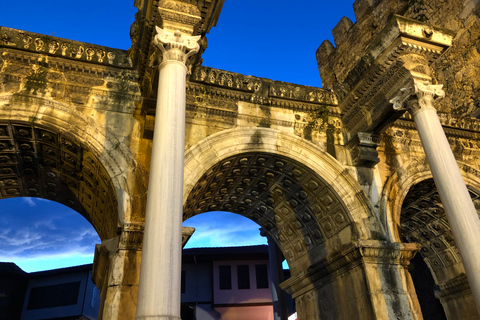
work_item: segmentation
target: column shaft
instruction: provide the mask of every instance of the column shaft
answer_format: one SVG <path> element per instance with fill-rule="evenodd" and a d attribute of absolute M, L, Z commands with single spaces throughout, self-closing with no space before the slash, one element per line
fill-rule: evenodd
<path fill-rule="evenodd" d="M 413 113 L 413 117 L 438 191 L 447 216 L 448 221 L 461 256 L 469 283 L 477 306 L 480 312 L 480 223 L 477 212 L 472 202 L 468 191 L 435 110 L 432 105 L 421 108 Z"/>
<path fill-rule="evenodd" d="M 167 60 L 160 65 L 160 70 L 156 111 L 154 136 L 153 140 L 144 236 L 136 320 L 146 319 L 150 320 L 159 319 L 180 319 L 180 306 L 181 260 L 184 165 L 185 125 L 186 69 L 185 64 L 179 61 Z"/>

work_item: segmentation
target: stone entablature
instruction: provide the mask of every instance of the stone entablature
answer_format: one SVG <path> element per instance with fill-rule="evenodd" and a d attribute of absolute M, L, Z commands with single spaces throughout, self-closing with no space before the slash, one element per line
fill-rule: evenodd
<path fill-rule="evenodd" d="M 124 68 L 132 68 L 132 63 L 130 58 L 125 50 L 117 49 L 76 41 L 24 31 L 14 29 L 5 27 L 0 27 L 0 47 L 19 49 L 25 51 L 43 54 L 91 63 Z"/>
<path fill-rule="evenodd" d="M 317 52 L 317 60 L 324 87 L 332 88 L 345 81 L 349 73 L 361 59 L 366 49 L 376 38 L 393 14 L 397 14 L 429 25 L 452 30 L 457 30 L 466 22 L 469 12 L 473 9 L 470 1 L 451 1 L 447 2 L 433 1 L 416 1 L 412 2 L 383 0 L 356 0 L 353 7 L 357 21 L 354 23 L 344 16 L 332 31 L 336 48 L 327 40 L 322 43 Z M 453 13 L 463 11 L 458 15 Z"/>
<path fill-rule="evenodd" d="M 105 62 L 101 64 L 91 61 L 87 61 L 85 57 L 81 58 L 72 58 L 65 56 L 58 52 L 54 55 L 40 51 L 30 50 L 30 51 L 12 46 L 0 46 L 0 93 L 21 94 L 32 94 L 42 97 L 50 97 L 57 101 L 65 102 L 76 106 L 89 107 L 101 110 L 119 111 L 131 113 L 136 109 L 136 102 L 141 100 L 137 79 L 136 72 L 128 68 L 118 68 Z"/>
<path fill-rule="evenodd" d="M 267 105 L 282 104 L 279 99 L 290 100 L 312 104 L 324 104 L 334 106 L 338 104 L 336 94 L 330 90 L 277 81 L 273 81 L 269 79 L 247 76 L 240 74 L 222 70 L 205 67 L 196 67 L 190 80 L 193 82 L 232 90 L 236 90 L 250 93 L 249 100 L 253 103 Z"/>
<path fill-rule="evenodd" d="M 356 67 L 350 71 L 344 82 L 338 85 L 335 89 L 340 101 L 339 106 L 344 114 L 342 118 L 345 127 L 352 135 L 357 131 L 364 131 L 379 130 L 382 126 L 377 119 L 396 117 L 387 107 L 392 96 L 413 77 L 428 80 L 429 76 L 428 65 L 440 55 L 451 43 L 453 36 L 453 32 L 433 28 L 427 25 L 399 16 L 394 16 L 371 45 L 366 49 L 366 53 Z"/>

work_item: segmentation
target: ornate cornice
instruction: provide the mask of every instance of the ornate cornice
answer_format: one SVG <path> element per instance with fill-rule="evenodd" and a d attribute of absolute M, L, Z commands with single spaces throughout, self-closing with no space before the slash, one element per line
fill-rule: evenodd
<path fill-rule="evenodd" d="M 188 35 L 193 34 L 195 27 L 201 20 L 201 14 L 199 9 L 197 5 L 190 3 L 180 1 L 172 0 L 160 0 L 158 6 L 159 15 L 162 19 L 162 28 L 168 31 L 173 32 L 178 30 Z"/>
<path fill-rule="evenodd" d="M 148 77 L 153 77 L 150 70 L 152 57 L 155 57 L 155 48 L 153 41 L 156 26 L 165 27 L 162 21 L 170 21 L 171 28 L 176 27 L 171 32 L 179 30 L 187 34 L 204 36 L 217 23 L 223 4 L 224 0 L 182 0 L 170 1 L 144 0 L 136 2 L 136 6 L 139 10 L 135 16 L 135 20 L 131 27 L 130 36 L 132 40 L 132 46 L 129 53 L 138 72 L 141 82 L 148 81 Z M 198 56 L 204 51 L 207 45 L 206 40 L 202 40 Z M 186 30 L 183 26 L 192 25 L 193 22 L 193 29 Z M 143 84 L 144 89 L 148 87 L 148 83 Z M 196 63 L 201 60 L 199 56 Z M 200 16 L 200 22 L 196 19 Z M 182 9 L 176 10 L 177 7 Z"/>
<path fill-rule="evenodd" d="M 130 250 L 141 250 L 142 248 L 144 229 L 144 222 L 131 222 L 125 221 L 122 227 L 122 231 L 120 235 L 118 247 L 119 249 Z"/>
<path fill-rule="evenodd" d="M 413 78 L 430 79 L 428 67 L 451 43 L 454 35 L 452 32 L 429 26 L 420 22 L 395 15 L 384 29 L 366 50 L 364 56 L 355 68 L 351 70 L 345 81 L 337 86 L 335 90 L 340 100 L 339 106 L 344 114 L 342 118 L 345 128 L 354 136 L 357 131 L 368 132 L 381 132 L 384 126 L 383 122 L 389 122 L 399 116 L 393 111 L 388 109 L 388 101 Z"/>
<path fill-rule="evenodd" d="M 4 27 L 0 27 L 0 48 L 11 48 L 34 53 L 55 57 L 59 57 L 75 61 L 87 62 L 90 64 L 97 64 L 107 66 L 111 66 L 130 69 L 132 67 L 132 63 L 126 51 L 97 45 L 50 36 L 24 31 Z"/>
<path fill-rule="evenodd" d="M 248 98 L 249 102 L 266 105 L 271 105 L 273 101 L 277 100 L 277 104 L 281 104 L 280 100 L 285 101 L 289 100 L 314 105 L 322 104 L 334 106 L 337 105 L 337 97 L 332 91 L 313 87 L 299 85 L 250 76 L 240 74 L 222 70 L 205 67 L 196 67 L 191 77 L 190 81 L 194 83 L 206 85 L 213 87 L 221 88 L 249 94 Z"/>
<path fill-rule="evenodd" d="M 372 167 L 376 165 L 380 160 L 378 157 L 377 147 L 380 145 L 381 136 L 375 134 L 363 132 L 358 132 L 356 136 L 352 139 L 351 139 L 347 145 L 348 150 L 349 150 L 353 165 L 358 166 Z"/>

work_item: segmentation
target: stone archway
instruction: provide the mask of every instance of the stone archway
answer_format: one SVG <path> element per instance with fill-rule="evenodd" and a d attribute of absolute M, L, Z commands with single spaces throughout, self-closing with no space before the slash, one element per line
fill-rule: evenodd
<path fill-rule="evenodd" d="M 394 241 L 401 242 L 400 226 L 400 222 L 403 204 L 409 190 L 415 185 L 425 180 L 433 178 L 426 158 L 415 159 L 407 163 L 396 171 L 393 175 L 389 177 L 384 186 L 382 193 L 380 205 L 380 211 L 384 213 L 381 217 L 387 236 Z M 480 190 L 480 171 L 469 165 L 461 162 L 457 162 L 460 169 L 466 185 L 476 190 Z"/>
<path fill-rule="evenodd" d="M 108 239 L 115 236 L 118 223 L 117 208 L 117 198 L 110 195 L 115 194 L 115 189 L 105 168 L 95 155 L 89 151 L 79 142 L 53 129 L 30 122 L 8 121 L 0 121 L 0 189 L 2 198 L 21 197 L 40 197 L 61 203 L 73 209 L 83 215 L 94 227 L 101 239 Z"/>
<path fill-rule="evenodd" d="M 368 200 L 359 184 L 339 162 L 327 153 L 319 149 L 315 144 L 293 135 L 269 128 L 236 128 L 219 132 L 208 137 L 186 151 L 185 158 L 185 177 L 184 202 L 202 176 L 210 169 L 224 159 L 244 153 L 268 153 L 282 157 L 286 157 L 308 168 L 319 176 L 331 189 L 343 203 L 351 221 L 355 223 L 355 227 L 359 238 L 366 239 L 375 238 L 370 235 L 381 230 L 372 211 Z M 363 221 L 369 220 L 373 226 L 365 226 Z"/>
<path fill-rule="evenodd" d="M 465 275 L 465 271 L 442 205 L 426 160 L 415 160 L 408 164 L 389 179 L 386 184 L 383 195 L 383 207 L 387 215 L 385 221 L 389 228 L 390 235 L 401 241 L 420 244 L 422 248 L 419 253 L 435 282 L 437 288 L 429 288 L 431 294 L 435 291 L 435 295 L 442 303 L 447 319 L 479 319 L 470 289 Z M 478 178 L 475 174 L 476 170 L 465 164 L 460 163 L 459 165 L 473 201 L 478 203 L 480 196 Z"/>
<path fill-rule="evenodd" d="M 130 223 L 132 209 L 130 184 L 135 178 L 135 166 L 128 146 L 120 142 L 118 137 L 109 129 L 108 122 L 116 120 L 105 117 L 100 119 L 87 116 L 71 105 L 56 101 L 48 97 L 17 93 L 4 95 L 0 104 L 0 126 L 2 130 L 0 137 L 2 162 L 0 166 L 2 182 L 1 191 L 10 197 L 19 196 L 31 196 L 44 197 L 64 204 L 83 214 L 92 224 L 97 231 L 102 241 L 102 245 L 96 248 L 93 272 L 94 283 L 102 290 L 101 315 L 106 319 L 118 319 L 135 311 L 136 292 L 138 285 L 138 277 L 143 223 Z"/>
<path fill-rule="evenodd" d="M 350 241 L 352 237 L 357 237 L 357 230 L 342 200 L 320 176 L 303 164 L 284 156 L 272 153 L 260 152 L 249 152 L 236 155 L 223 159 L 204 173 L 190 193 L 184 207 L 184 220 L 202 212 L 219 210 L 233 212 L 244 216 L 258 223 L 280 245 L 293 273 L 299 269 L 298 262 L 302 261 L 305 255 L 340 233 L 344 233 L 345 241 Z M 316 257 L 309 257 L 307 261 L 312 261 Z"/>
<path fill-rule="evenodd" d="M 115 214 L 117 221 L 117 225 L 131 212 L 129 196 L 131 192 L 128 185 L 129 171 L 133 166 L 132 155 L 128 147 L 119 142 L 118 138 L 107 129 L 107 119 L 103 119 L 105 123 L 98 123 L 97 119 L 92 118 L 77 110 L 72 106 L 48 98 L 32 95 L 18 93 L 3 95 L 0 104 L 0 120 L 4 123 L 22 123 L 28 126 L 41 128 L 46 132 L 51 132 L 52 137 L 56 139 L 54 143 L 49 145 L 55 145 L 59 152 L 58 156 L 68 155 L 73 153 L 65 148 L 77 148 L 76 152 L 80 152 L 93 159 L 101 167 L 109 186 L 109 197 L 115 198 L 116 203 Z M 37 129 L 35 139 L 39 139 L 40 144 L 49 142 L 42 141 Z M 57 148 L 64 148 L 67 152 L 62 151 Z"/>
<path fill-rule="evenodd" d="M 235 128 L 212 135 L 186 151 L 185 164 L 184 219 L 206 211 L 217 210 L 226 210 L 244 215 L 258 223 L 276 240 L 288 261 L 293 276 L 282 285 L 296 298 L 300 319 L 320 319 L 324 318 L 353 319 L 378 315 L 397 314 L 409 319 L 414 305 L 408 293 L 408 281 L 405 268 L 414 249 L 380 241 L 384 234 L 362 189 L 341 164 L 311 143 L 295 136 L 269 128 Z M 341 306 L 347 300 L 350 304 L 350 310 Z"/>

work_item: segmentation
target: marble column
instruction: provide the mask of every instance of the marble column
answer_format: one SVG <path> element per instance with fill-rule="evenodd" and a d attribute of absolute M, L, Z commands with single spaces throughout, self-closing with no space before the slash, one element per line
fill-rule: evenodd
<path fill-rule="evenodd" d="M 184 160 L 186 91 L 187 59 L 199 50 L 198 40 L 201 36 L 183 36 L 179 30 L 172 34 L 157 27 L 157 34 L 154 41 L 162 53 L 162 60 L 159 66 L 159 78 L 155 120 L 148 191 L 138 297 L 136 315 L 136 320 L 167 320 L 180 319 L 181 295 L 181 268 Z"/>
<path fill-rule="evenodd" d="M 415 81 L 412 88 L 402 89 L 402 94 L 391 101 L 396 109 L 406 108 L 411 113 L 417 129 L 438 191 L 456 244 L 461 256 L 465 270 L 477 307 L 480 313 L 480 221 L 445 134 L 433 105 L 434 99 L 444 97 L 444 92 L 441 85 L 432 85 L 427 82 Z"/>

